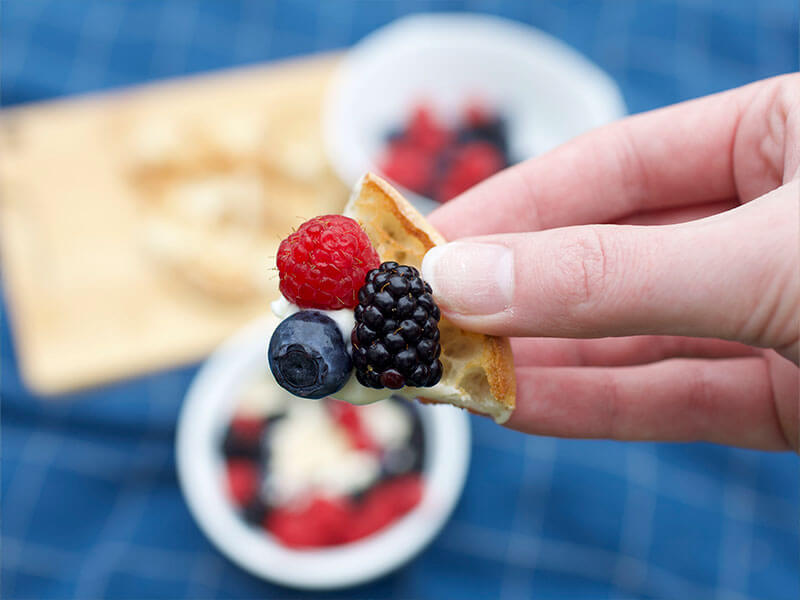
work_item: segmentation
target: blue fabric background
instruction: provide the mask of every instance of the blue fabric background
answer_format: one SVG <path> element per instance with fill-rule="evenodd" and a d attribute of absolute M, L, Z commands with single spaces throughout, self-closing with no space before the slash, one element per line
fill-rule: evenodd
<path fill-rule="evenodd" d="M 319 597 L 363 598 L 751 598 L 792 599 L 798 597 L 798 457 L 697 444 L 632 444 L 535 438 L 507 432 L 482 419 L 474 419 L 474 455 L 466 491 L 450 523 L 432 545 L 408 567 L 369 585 Z M 471 10 L 499 14 L 532 24 L 568 42 L 607 70 L 620 85 L 631 112 L 638 112 L 798 69 L 798 0 L 613 1 L 391 1 L 193 2 L 178 0 L 136 2 L 9 0 L 0 2 L 3 106 L 345 46 L 396 17 L 422 10 Z M 173 449 L 174 422 L 195 367 L 174 370 L 75 395 L 57 403 L 40 402 L 20 383 L 7 316 L 2 312 L 2 598 L 285 598 L 314 596 L 267 584 L 237 569 L 211 546 L 193 523 L 176 485 Z"/>

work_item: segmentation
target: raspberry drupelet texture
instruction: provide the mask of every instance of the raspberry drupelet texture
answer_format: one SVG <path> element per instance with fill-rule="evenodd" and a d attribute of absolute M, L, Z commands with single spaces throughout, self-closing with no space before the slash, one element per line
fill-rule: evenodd
<path fill-rule="evenodd" d="M 441 351 L 439 326 L 440 311 L 433 300 L 430 286 L 424 282 L 415 268 L 392 262 L 385 262 L 377 269 L 371 270 L 367 275 L 365 284 L 358 293 L 358 303 L 354 312 L 356 325 L 352 332 L 353 360 L 357 380 L 365 387 L 398 389 L 407 385 L 417 387 L 429 387 L 438 383 L 442 375 L 442 364 L 439 359 Z"/>
<path fill-rule="evenodd" d="M 277 255 L 277 265 L 280 277 L 280 292 L 291 302 L 302 308 L 333 310 L 355 307 L 358 302 L 357 297 L 358 291 L 364 283 L 366 274 L 379 265 L 379 258 L 368 237 L 355 220 L 341 215 L 326 215 L 311 219 L 281 242 Z"/>

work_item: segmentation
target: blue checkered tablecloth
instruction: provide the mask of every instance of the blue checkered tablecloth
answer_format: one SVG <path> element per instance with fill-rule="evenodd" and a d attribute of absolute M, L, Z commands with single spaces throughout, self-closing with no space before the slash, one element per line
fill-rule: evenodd
<path fill-rule="evenodd" d="M 634 444 L 525 437 L 475 418 L 472 465 L 465 493 L 446 529 L 422 555 L 405 568 L 370 585 L 320 597 L 363 598 L 647 598 L 792 599 L 800 597 L 798 527 L 798 457 L 697 444 Z M 8 105 L 345 46 L 400 15 L 428 10 L 472 10 L 502 15 L 532 24 L 568 42 L 607 70 L 619 84 L 633 113 L 798 69 L 798 0 L 564 1 L 218 1 L 80 1 L 0 0 L 2 105 Z M 192 520 L 177 487 L 173 448 L 175 421 L 183 395 L 196 367 L 187 367 L 75 395 L 55 403 L 37 400 L 20 381 L 5 310 L 0 339 L 2 410 L 2 576 L 0 592 L 3 598 L 302 598 L 314 596 L 271 585 L 240 571 L 209 544 Z"/>

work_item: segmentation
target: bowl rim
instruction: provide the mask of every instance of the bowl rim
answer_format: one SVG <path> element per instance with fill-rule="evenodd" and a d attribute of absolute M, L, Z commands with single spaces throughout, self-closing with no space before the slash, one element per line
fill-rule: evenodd
<path fill-rule="evenodd" d="M 355 94 L 352 90 L 364 87 L 363 77 L 381 61 L 408 51 L 406 40 L 410 35 L 420 41 L 424 50 L 441 48 L 445 39 L 456 39 L 460 36 L 473 40 L 497 40 L 502 37 L 502 45 L 514 51 L 515 60 L 521 63 L 529 63 L 534 60 L 540 66 L 542 54 L 547 54 L 546 69 L 552 75 L 566 82 L 584 98 L 591 98 L 591 115 L 587 117 L 594 127 L 622 117 L 627 113 L 625 102 L 618 86 L 608 73 L 576 49 L 556 37 L 527 24 L 494 15 L 474 13 L 433 12 L 402 17 L 366 35 L 347 52 L 336 69 L 325 95 L 322 120 L 323 142 L 328 160 L 339 177 L 350 186 L 367 170 L 374 167 L 371 159 L 363 148 L 347 149 L 347 125 L 342 122 L 342 116 L 353 112 L 345 105 L 345 98 Z M 440 204 L 403 188 L 412 202 L 427 212 Z"/>
<path fill-rule="evenodd" d="M 220 421 L 229 418 L 234 402 L 226 402 L 246 375 L 252 377 L 256 363 L 264 364 L 267 339 L 278 320 L 265 317 L 245 327 L 220 346 L 203 365 L 192 381 L 183 401 L 176 432 L 176 466 L 179 483 L 190 512 L 202 531 L 219 551 L 248 572 L 276 583 L 300 589 L 335 589 L 364 583 L 388 573 L 410 560 L 428 545 L 445 524 L 461 495 L 467 476 L 470 451 L 470 432 L 468 415 L 448 406 L 421 406 L 420 414 L 426 439 L 425 487 L 420 504 L 385 530 L 354 543 L 320 550 L 291 550 L 270 539 L 269 535 L 248 525 L 239 517 L 222 489 L 222 459 L 218 449 Z"/>

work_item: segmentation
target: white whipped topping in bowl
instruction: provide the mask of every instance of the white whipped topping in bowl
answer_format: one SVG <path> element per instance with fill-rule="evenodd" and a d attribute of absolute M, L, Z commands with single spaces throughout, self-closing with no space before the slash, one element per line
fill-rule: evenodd
<path fill-rule="evenodd" d="M 275 505 L 290 503 L 315 492 L 335 497 L 345 496 L 367 488 L 378 479 L 381 467 L 379 457 L 373 452 L 353 448 L 345 433 L 334 421 L 323 403 L 308 401 L 294 400 L 287 403 L 287 416 L 272 424 L 272 441 L 270 445 L 270 469 L 262 487 L 262 494 Z"/>

